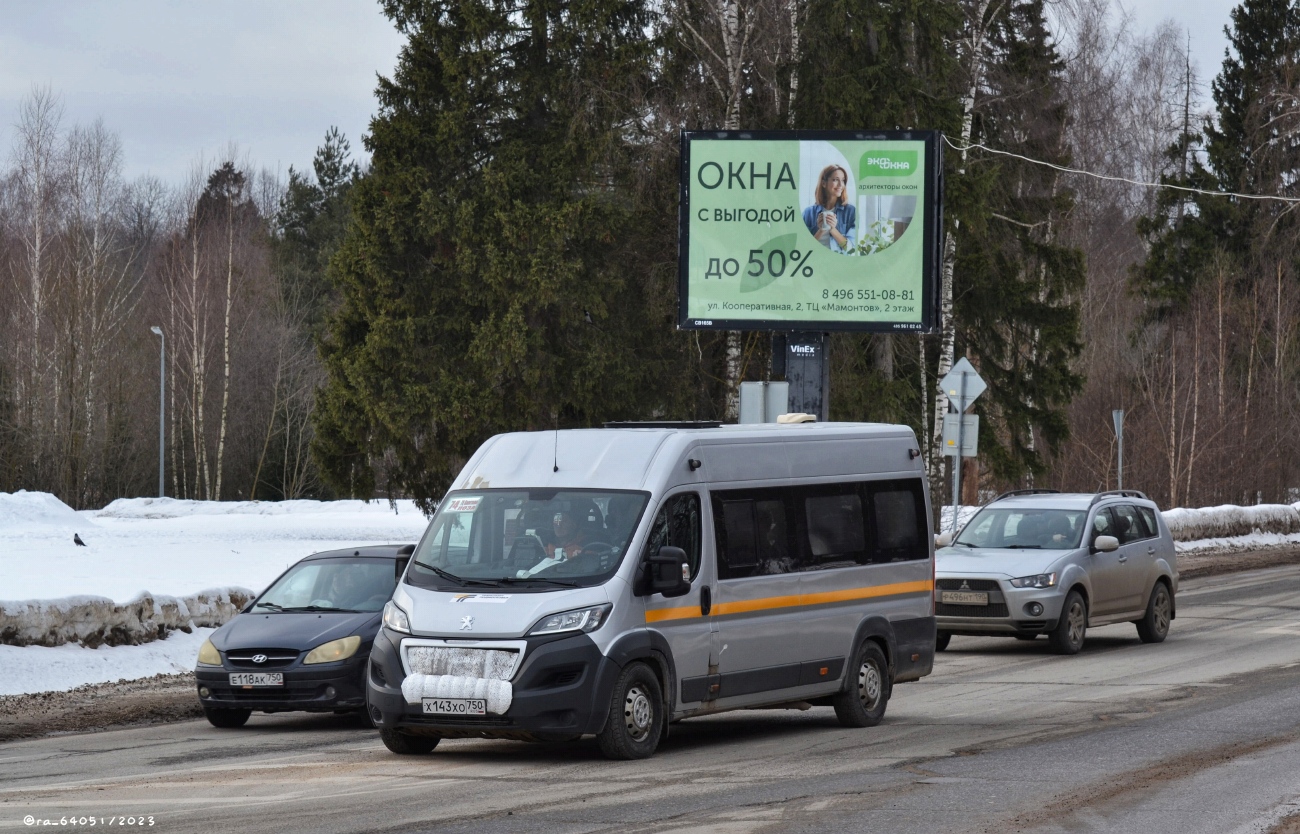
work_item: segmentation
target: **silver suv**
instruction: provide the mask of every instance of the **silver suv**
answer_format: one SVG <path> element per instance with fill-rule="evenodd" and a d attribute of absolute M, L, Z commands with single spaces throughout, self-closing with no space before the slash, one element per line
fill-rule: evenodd
<path fill-rule="evenodd" d="M 1141 492 L 1128 490 L 1086 494 L 1067 494 L 1046 490 L 1020 490 L 1006 493 L 983 507 L 950 543 L 942 535 L 936 555 L 935 607 L 938 651 L 944 651 L 952 635 L 1003 635 L 1029 640 L 1046 633 L 1054 652 L 1073 655 L 1081 649 L 1087 627 L 1133 621 L 1143 643 L 1163 642 L 1175 613 L 1178 571 L 1173 541 L 1156 505 Z"/>

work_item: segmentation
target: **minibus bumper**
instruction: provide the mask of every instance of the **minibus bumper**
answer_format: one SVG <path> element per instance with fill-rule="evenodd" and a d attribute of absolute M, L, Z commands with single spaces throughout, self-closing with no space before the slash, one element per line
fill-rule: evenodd
<path fill-rule="evenodd" d="M 479 737 L 536 740 L 566 740 L 600 731 L 606 720 L 615 682 L 622 667 L 603 654 L 589 636 L 583 633 L 527 639 L 528 644 L 523 663 L 512 679 L 512 700 L 504 715 L 454 716 L 424 714 L 422 704 L 408 704 L 400 688 L 405 675 L 397 644 L 402 636 L 383 629 L 377 638 L 370 656 L 368 680 L 368 707 L 374 724 L 383 729 L 402 728 L 447 738 Z"/>

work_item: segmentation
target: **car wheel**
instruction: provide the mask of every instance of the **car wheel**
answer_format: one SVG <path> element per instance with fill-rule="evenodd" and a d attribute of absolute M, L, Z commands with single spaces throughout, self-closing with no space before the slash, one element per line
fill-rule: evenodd
<path fill-rule="evenodd" d="M 203 711 L 207 719 L 214 727 L 223 728 L 238 728 L 244 726 L 251 715 L 252 709 L 216 709 L 204 707 Z"/>
<path fill-rule="evenodd" d="M 936 644 L 935 648 L 936 652 L 944 652 L 948 647 L 952 636 L 950 633 L 942 632 L 937 632 L 936 639 Z"/>
<path fill-rule="evenodd" d="M 1049 634 L 1049 641 L 1053 652 L 1064 655 L 1074 655 L 1083 647 L 1087 625 L 1087 607 L 1081 594 L 1076 591 L 1070 591 L 1064 602 L 1061 615 L 1057 625 Z"/>
<path fill-rule="evenodd" d="M 1167 635 L 1170 625 L 1172 610 L 1172 600 L 1168 588 L 1163 581 L 1158 581 L 1153 589 L 1144 617 L 1136 622 L 1138 634 L 1143 643 L 1158 643 L 1163 641 Z"/>
<path fill-rule="evenodd" d="M 627 666 L 616 681 L 605 726 L 597 735 L 597 741 L 603 754 L 610 759 L 627 760 L 648 758 L 655 752 L 662 734 L 665 720 L 662 689 L 656 676 L 645 663 L 635 662 Z"/>
<path fill-rule="evenodd" d="M 385 729 L 380 731 L 380 737 L 384 744 L 391 752 L 401 755 L 423 755 L 432 752 L 441 740 L 439 737 L 408 734 L 398 729 Z"/>
<path fill-rule="evenodd" d="M 849 672 L 847 690 L 832 697 L 832 701 L 838 721 L 842 726 L 857 728 L 878 725 L 885 714 L 891 686 L 886 659 L 878 644 L 871 640 L 865 640 L 859 648 Z"/>

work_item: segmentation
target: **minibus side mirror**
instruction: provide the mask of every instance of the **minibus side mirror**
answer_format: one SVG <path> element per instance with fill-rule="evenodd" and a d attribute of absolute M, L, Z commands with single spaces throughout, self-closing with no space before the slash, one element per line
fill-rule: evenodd
<path fill-rule="evenodd" d="M 649 575 L 649 593 L 660 593 L 666 597 L 679 597 L 689 592 L 691 585 L 689 580 L 690 570 L 686 554 L 683 549 L 664 545 L 657 554 L 647 557 L 647 567 Z"/>
<path fill-rule="evenodd" d="M 1092 552 L 1112 552 L 1118 549 L 1119 543 L 1117 537 L 1106 535 L 1101 535 L 1095 539 L 1091 548 Z"/>

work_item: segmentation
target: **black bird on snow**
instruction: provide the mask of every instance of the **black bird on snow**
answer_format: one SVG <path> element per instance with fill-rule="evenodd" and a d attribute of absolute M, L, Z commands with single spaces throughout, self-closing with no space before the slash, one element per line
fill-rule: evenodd
<path fill-rule="evenodd" d="M 74 533 L 74 544 L 78 546 L 86 546 L 85 542 L 80 538 L 79 534 Z"/>

